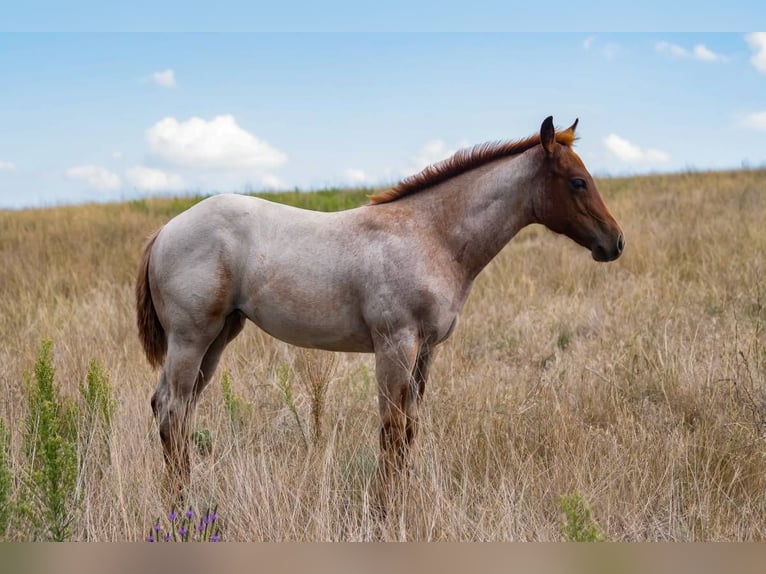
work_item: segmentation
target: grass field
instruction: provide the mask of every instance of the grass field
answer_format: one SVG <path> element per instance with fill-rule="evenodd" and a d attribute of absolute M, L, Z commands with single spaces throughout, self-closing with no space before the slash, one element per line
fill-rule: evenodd
<path fill-rule="evenodd" d="M 190 504 L 197 513 L 216 505 L 223 540 L 519 540 L 604 539 L 612 541 L 661 540 L 763 540 L 766 536 L 766 178 L 765 171 L 719 172 L 600 180 L 601 193 L 626 234 L 627 248 L 621 259 L 608 265 L 594 263 L 586 250 L 537 226 L 525 229 L 479 277 L 453 337 L 439 348 L 424 404 L 422 424 L 404 504 L 379 522 L 370 511 L 378 426 L 372 356 L 306 351 L 282 344 L 250 325 L 226 351 L 214 383 L 204 394 L 193 425 L 198 439 L 193 462 Z M 64 527 L 61 537 L 74 540 L 144 540 L 153 524 L 171 510 L 162 495 L 163 458 L 149 402 L 158 375 L 148 367 L 136 336 L 133 287 L 140 249 L 146 235 L 194 200 L 157 200 L 0 213 L 0 417 L 6 428 L 5 485 L 0 467 L 0 532 L 8 541 L 55 537 L 45 523 L 58 516 Z M 59 494 L 65 503 L 51 514 L 51 487 L 30 427 L 31 397 L 43 339 L 51 339 L 55 386 L 62 404 L 58 442 L 70 440 L 76 456 L 70 490 Z M 80 388 L 88 379 L 93 359 L 107 378 L 114 406 L 109 423 L 89 424 Z M 282 194 L 277 199 L 319 209 L 345 208 L 365 201 L 363 192 L 324 192 L 316 194 Z"/>

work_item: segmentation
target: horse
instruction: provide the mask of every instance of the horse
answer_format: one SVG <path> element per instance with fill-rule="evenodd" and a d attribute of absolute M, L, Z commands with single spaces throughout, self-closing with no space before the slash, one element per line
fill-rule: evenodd
<path fill-rule="evenodd" d="M 189 421 L 200 395 L 211 380 L 225 347 L 238 335 L 248 319 L 274 337 L 292 345 L 333 351 L 374 353 L 380 420 L 378 474 L 386 485 L 403 472 L 418 429 L 418 417 L 436 347 L 450 337 L 477 275 L 523 227 L 537 222 L 590 250 L 593 259 L 602 263 L 618 259 L 626 245 L 621 229 L 607 208 L 581 158 L 572 150 L 578 119 L 567 130 L 555 130 L 552 115 L 543 121 L 539 133 L 524 139 L 491 142 L 464 149 L 385 190 L 369 197 L 368 205 L 324 214 L 237 194 L 213 195 L 178 215 L 149 237 L 140 261 L 136 287 L 137 319 L 140 340 L 150 365 L 162 368 L 150 405 L 159 428 L 166 466 L 180 491 L 190 482 Z"/>

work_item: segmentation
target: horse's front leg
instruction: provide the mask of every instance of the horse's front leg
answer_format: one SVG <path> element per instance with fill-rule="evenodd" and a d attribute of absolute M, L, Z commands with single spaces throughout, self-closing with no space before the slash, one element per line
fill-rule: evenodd
<path fill-rule="evenodd" d="M 406 331 L 378 338 L 375 343 L 376 367 L 376 374 L 378 385 L 379 409 L 381 418 L 379 472 L 378 503 L 383 509 L 407 470 L 407 456 L 415 434 L 419 393 L 418 382 L 415 375 L 420 345 L 416 332 Z"/>

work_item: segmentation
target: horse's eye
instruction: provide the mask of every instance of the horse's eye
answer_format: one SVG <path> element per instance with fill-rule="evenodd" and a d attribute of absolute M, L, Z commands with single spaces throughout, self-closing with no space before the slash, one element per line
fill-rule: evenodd
<path fill-rule="evenodd" d="M 575 191 L 584 191 L 587 186 L 585 180 L 581 178 L 575 178 L 570 181 L 570 187 Z"/>

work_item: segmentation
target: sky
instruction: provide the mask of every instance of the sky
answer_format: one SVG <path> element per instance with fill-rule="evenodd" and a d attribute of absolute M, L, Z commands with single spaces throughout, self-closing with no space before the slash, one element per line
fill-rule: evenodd
<path fill-rule="evenodd" d="M 577 150 L 594 176 L 605 176 L 766 166 L 766 32 L 701 33 L 468 32 L 100 33 L 32 33 L 0 32 L 0 210 L 178 194 L 389 185 L 466 146 L 499 139 L 516 139 L 536 133 L 548 114 L 563 129 L 579 117 Z"/>

